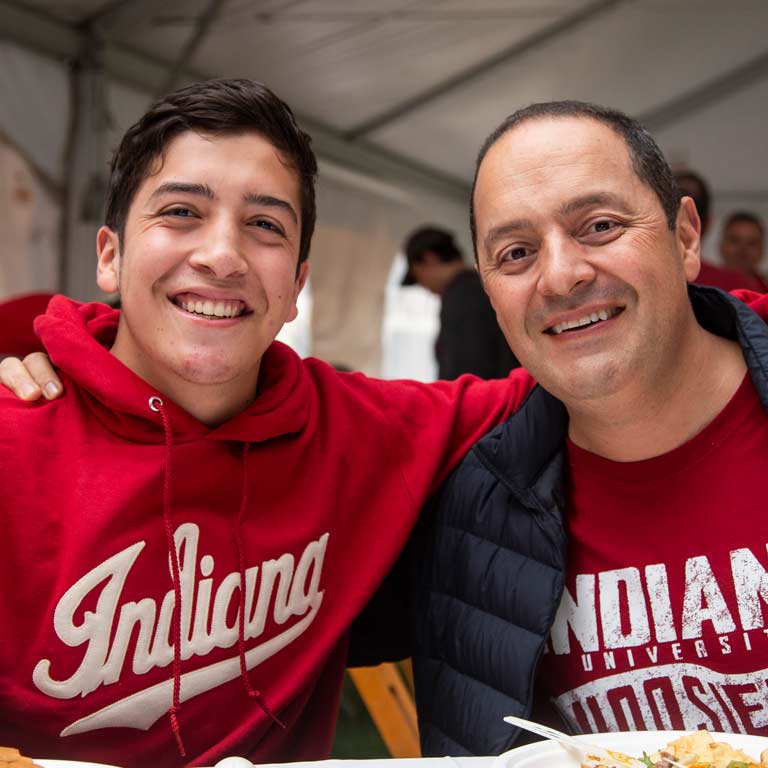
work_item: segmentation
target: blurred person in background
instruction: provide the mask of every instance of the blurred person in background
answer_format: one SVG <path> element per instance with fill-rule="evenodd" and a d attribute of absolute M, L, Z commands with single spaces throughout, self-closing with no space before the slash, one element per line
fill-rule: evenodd
<path fill-rule="evenodd" d="M 749 279 L 754 281 L 757 290 L 764 292 L 768 291 L 768 285 L 759 270 L 764 256 L 764 223 L 758 216 L 753 213 L 745 211 L 737 211 L 729 215 L 725 221 L 721 235 L 720 246 L 720 255 L 726 267 L 743 274 Z"/>
<path fill-rule="evenodd" d="M 423 227 L 411 233 L 403 244 L 408 266 L 402 286 L 418 284 L 441 298 L 439 333 L 435 345 L 439 379 L 451 380 L 468 373 L 487 379 L 506 377 L 511 369 L 520 366 L 500 330 L 495 314 L 476 271 L 465 262 L 462 254 L 451 233 L 435 227 Z"/>

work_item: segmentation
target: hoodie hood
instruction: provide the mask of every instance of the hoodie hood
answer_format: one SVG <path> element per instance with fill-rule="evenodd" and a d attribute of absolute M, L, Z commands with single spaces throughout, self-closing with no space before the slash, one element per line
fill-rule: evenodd
<path fill-rule="evenodd" d="M 278 342 L 272 343 L 262 359 L 256 400 L 247 409 L 218 427 L 211 428 L 199 421 L 129 369 L 109 351 L 115 339 L 120 315 L 119 311 L 100 303 L 81 303 L 58 295 L 51 300 L 45 314 L 35 320 L 35 330 L 54 364 L 65 377 L 77 383 L 99 419 L 111 431 L 135 442 L 159 443 L 164 441 L 163 423 L 149 405 L 150 398 L 160 396 L 173 426 L 174 444 L 203 438 L 249 442 L 260 442 L 301 431 L 307 421 L 311 406 L 311 389 L 298 357 L 290 348 Z"/>

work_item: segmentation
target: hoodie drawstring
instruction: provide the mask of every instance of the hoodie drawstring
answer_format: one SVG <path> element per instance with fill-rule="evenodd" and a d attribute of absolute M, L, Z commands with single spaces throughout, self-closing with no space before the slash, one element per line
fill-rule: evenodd
<path fill-rule="evenodd" d="M 171 457 L 173 437 L 169 418 L 162 399 L 156 395 L 149 399 L 149 406 L 152 411 L 160 414 L 164 431 L 165 445 L 165 466 L 163 496 L 163 522 L 170 559 L 174 592 L 174 604 L 171 622 L 173 641 L 173 692 L 172 705 L 169 712 L 171 729 L 180 755 L 186 758 L 186 752 L 181 735 L 178 717 L 180 709 L 181 661 L 181 598 L 180 569 L 171 518 Z M 241 502 L 236 522 L 235 540 L 238 556 L 238 565 L 240 584 L 238 607 L 238 652 L 242 682 L 249 698 L 254 699 L 263 712 L 282 728 L 286 728 L 285 724 L 272 712 L 260 691 L 252 686 L 248 673 L 245 656 L 245 596 L 246 584 L 245 549 L 241 533 L 241 526 L 247 508 L 249 483 L 248 468 L 248 454 L 251 443 L 244 443 L 242 455 L 242 475 Z"/>
<path fill-rule="evenodd" d="M 242 457 L 242 475 L 241 502 L 236 522 L 235 540 L 238 556 L 238 564 L 240 584 L 238 607 L 238 652 L 240 664 L 241 678 L 245 689 L 249 697 L 255 700 L 264 713 L 270 717 L 277 725 L 284 729 L 286 728 L 285 724 L 274 714 L 265 701 L 260 691 L 252 686 L 247 669 L 245 655 L 245 593 L 246 587 L 245 564 L 245 550 L 241 532 L 241 525 L 247 508 L 249 483 L 248 468 L 248 454 L 251 443 L 244 443 Z"/>
<path fill-rule="evenodd" d="M 169 712 L 171 729 L 175 739 L 180 756 L 187 757 L 180 731 L 178 716 L 180 708 L 181 660 L 181 597 L 180 570 L 170 513 L 172 432 L 168 416 L 161 398 L 154 396 L 149 399 L 149 406 L 151 410 L 160 414 L 165 436 L 165 465 L 163 495 L 163 520 L 170 559 L 174 592 L 174 604 L 171 623 L 173 638 L 173 692 L 172 705 Z"/>

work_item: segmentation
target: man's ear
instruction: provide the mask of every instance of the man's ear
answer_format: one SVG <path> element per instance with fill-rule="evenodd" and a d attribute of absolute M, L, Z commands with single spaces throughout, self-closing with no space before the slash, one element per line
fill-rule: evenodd
<path fill-rule="evenodd" d="M 96 240 L 97 252 L 97 286 L 106 293 L 114 293 L 118 291 L 119 287 L 120 261 L 120 246 L 118 234 L 105 225 L 98 229 Z"/>
<path fill-rule="evenodd" d="M 306 259 L 300 266 L 294 285 L 293 299 L 293 303 L 286 321 L 289 322 L 293 321 L 298 315 L 298 311 L 297 302 L 299 294 L 304 287 L 308 278 L 309 264 Z"/>
<path fill-rule="evenodd" d="M 675 237 L 679 252 L 682 258 L 684 272 L 688 282 L 695 280 L 699 273 L 701 261 L 701 225 L 695 204 L 692 198 L 685 196 L 681 200 L 676 221 Z"/>

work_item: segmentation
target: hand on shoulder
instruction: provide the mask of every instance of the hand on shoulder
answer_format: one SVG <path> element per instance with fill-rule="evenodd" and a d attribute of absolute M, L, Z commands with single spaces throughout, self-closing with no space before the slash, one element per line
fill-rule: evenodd
<path fill-rule="evenodd" d="M 43 397 L 51 401 L 63 394 L 63 386 L 52 365 L 48 356 L 42 352 L 37 352 L 29 355 L 22 360 L 15 357 L 6 357 L 0 361 L 0 384 L 4 385 L 9 389 L 19 398 L 26 401 L 35 401 Z"/>

